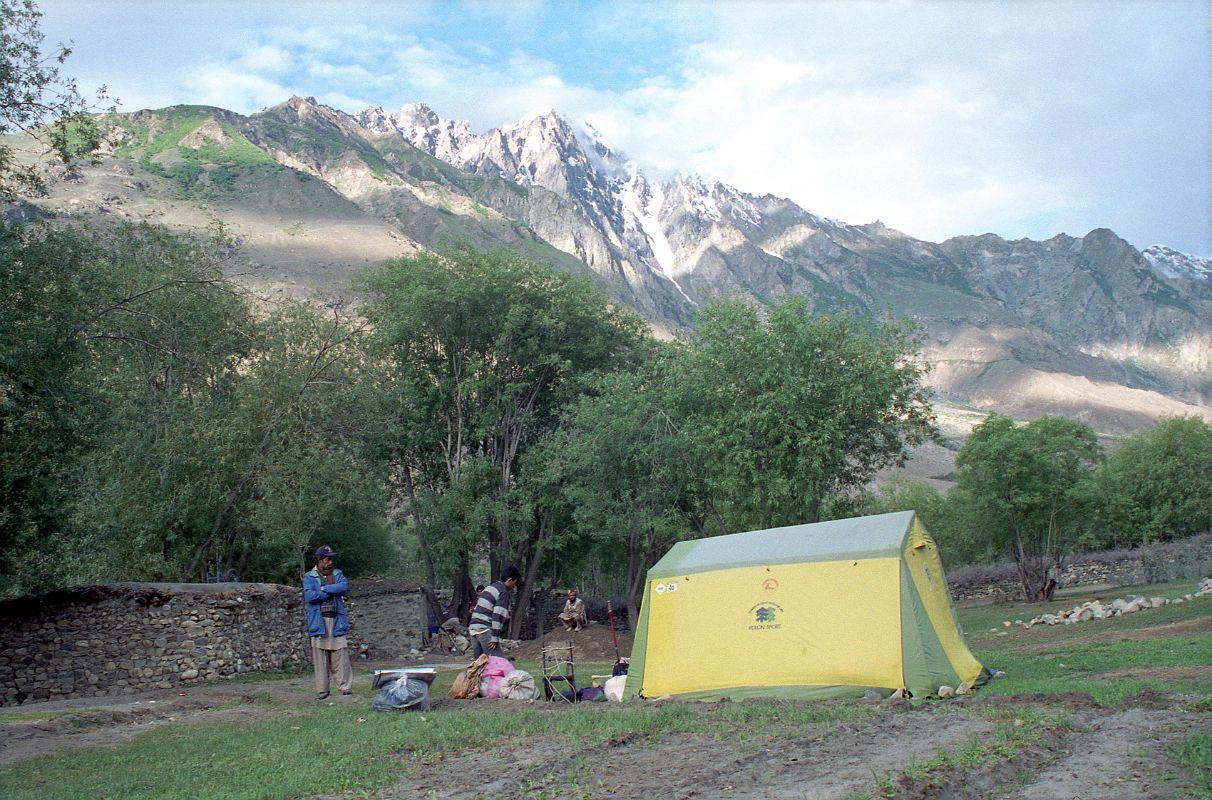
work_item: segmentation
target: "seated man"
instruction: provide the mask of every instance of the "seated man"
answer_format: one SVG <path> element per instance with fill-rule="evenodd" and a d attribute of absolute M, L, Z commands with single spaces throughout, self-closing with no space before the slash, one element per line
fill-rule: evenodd
<path fill-rule="evenodd" d="M 558 618 L 568 632 L 582 629 L 586 623 L 586 615 L 584 602 L 577 597 L 577 590 L 569 589 L 567 595 L 567 600 L 563 610 Z"/>

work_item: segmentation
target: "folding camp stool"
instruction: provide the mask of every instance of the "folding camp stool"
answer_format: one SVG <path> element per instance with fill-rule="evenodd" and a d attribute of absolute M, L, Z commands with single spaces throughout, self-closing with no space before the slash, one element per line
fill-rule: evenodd
<path fill-rule="evenodd" d="M 577 690 L 575 679 L 572 641 L 563 644 L 544 644 L 541 649 L 542 682 L 545 700 L 550 701 L 557 699 L 566 702 L 575 702 Z M 567 691 L 562 691 L 556 688 L 558 684 L 567 684 Z"/>

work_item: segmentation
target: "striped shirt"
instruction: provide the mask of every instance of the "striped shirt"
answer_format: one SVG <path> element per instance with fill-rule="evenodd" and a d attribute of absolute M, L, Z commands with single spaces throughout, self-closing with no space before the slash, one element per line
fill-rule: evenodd
<path fill-rule="evenodd" d="M 503 582 L 497 581 L 486 587 L 480 594 L 471 617 L 468 631 L 472 636 L 489 632 L 491 641 L 499 640 L 504 625 L 510 618 L 510 592 Z"/>

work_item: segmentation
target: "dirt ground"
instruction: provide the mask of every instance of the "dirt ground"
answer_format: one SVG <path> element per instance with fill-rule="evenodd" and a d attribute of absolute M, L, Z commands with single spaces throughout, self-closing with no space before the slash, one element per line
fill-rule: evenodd
<path fill-rule="evenodd" d="M 842 800 L 866 794 L 902 798 L 1014 798 L 1018 800 L 1160 800 L 1190 796 L 1190 780 L 1168 755 L 1167 746 L 1195 732 L 1212 729 L 1212 715 L 1183 712 L 1178 704 L 1165 708 L 1122 707 L 1108 710 L 1092 702 L 1074 712 L 1074 730 L 1042 737 L 1021 748 L 1012 759 L 935 772 L 923 779 L 896 779 L 902 772 L 992 733 L 994 725 L 980 710 L 980 703 L 914 709 L 907 705 L 882 708 L 872 720 L 808 727 L 801 736 L 764 741 L 756 730 L 752 745 L 739 745 L 735 739 L 686 734 L 632 737 L 593 752 L 577 752 L 556 737 L 527 740 L 492 752 L 472 751 L 447 757 L 439 766 L 414 769 L 376 796 L 384 800 L 404 800 L 417 797 L 468 800 L 484 797 L 617 798 L 769 798 Z"/>
<path fill-rule="evenodd" d="M 589 661 L 598 662 L 615 662 L 618 656 L 626 656 L 631 653 L 633 639 L 630 631 L 616 631 L 619 646 L 616 652 L 614 639 L 609 626 L 591 621 L 586 627 L 579 631 L 570 632 L 565 630 L 547 631 L 542 639 L 527 640 L 520 646 L 505 654 L 510 657 L 539 661 L 541 648 L 545 645 L 558 646 L 567 643 L 572 644 L 574 661 L 579 662 Z"/>
<path fill-rule="evenodd" d="M 631 735 L 585 752 L 556 737 L 532 737 L 487 750 L 456 751 L 433 765 L 402 759 L 399 780 L 372 796 L 385 800 L 417 798 L 468 800 L 484 797 L 555 798 L 791 798 L 817 800 L 861 797 L 932 798 L 1008 797 L 1017 800 L 1160 800 L 1193 796 L 1191 778 L 1172 758 L 1169 747 L 1196 732 L 1212 731 L 1212 713 L 1192 710 L 1191 699 L 1148 691 L 1116 707 L 1102 707 L 1086 694 L 1004 697 L 980 695 L 913 706 L 903 701 L 879 703 L 873 717 L 860 722 L 820 723 L 770 737 L 760 730 L 700 734 L 662 733 Z M 50 702 L 21 708 L 18 718 L 2 720 L 0 764 L 41 754 L 64 753 L 81 746 L 118 743 L 157 727 L 219 721 L 254 720 L 284 703 L 311 703 L 310 676 L 253 683 L 209 685 L 123 697 Z M 995 729 L 994 714 L 1013 716 L 1018 710 L 1065 710 L 1072 714 L 1072 727 L 1029 737 L 1010 759 L 992 758 L 915 773 L 912 768 L 976 741 L 992 741 Z M 583 660 L 612 661 L 615 649 L 608 627 L 591 627 L 579 633 L 554 635 L 549 641 L 571 640 Z M 613 714 L 616 704 L 550 704 L 541 709 L 552 714 Z M 461 701 L 435 697 L 433 713 L 474 713 L 488 701 Z M 364 704 L 372 666 L 359 662 L 355 696 L 334 701 Z M 537 658 L 539 642 L 530 642 L 506 654 L 527 659 Z M 692 712 L 710 716 L 720 704 L 688 703 Z M 46 711 L 45 719 L 21 719 L 36 710 Z M 426 662 L 455 669 L 459 662 Z"/>

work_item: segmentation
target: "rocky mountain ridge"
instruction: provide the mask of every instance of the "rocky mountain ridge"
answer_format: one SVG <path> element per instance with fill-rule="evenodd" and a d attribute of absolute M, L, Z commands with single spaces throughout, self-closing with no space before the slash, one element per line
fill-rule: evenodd
<path fill-rule="evenodd" d="M 1107 229 L 1037 241 L 1008 241 L 989 233 L 929 243 L 877 224 L 851 225 L 807 211 L 785 198 L 752 195 L 691 176 L 654 177 L 609 147 L 591 128 L 580 129 L 551 112 L 480 134 L 417 103 L 393 113 L 373 108 L 351 115 L 298 96 L 250 117 L 196 105 L 113 116 L 113 147 L 100 164 L 62 177 L 36 204 L 49 211 L 148 219 L 189 226 L 219 219 L 242 238 L 252 259 L 268 266 L 259 281 L 276 291 L 342 291 L 359 266 L 459 238 L 522 250 L 561 269 L 592 276 L 619 302 L 628 304 L 670 335 L 686 328 L 700 306 L 721 295 L 765 305 L 787 294 L 804 295 L 818 308 L 916 317 L 927 330 L 932 383 L 943 401 L 1025 417 L 1057 412 L 1086 419 L 1104 431 L 1130 431 L 1164 415 L 1193 413 L 1212 418 L 1212 263 L 1158 246 L 1140 252 Z"/>

